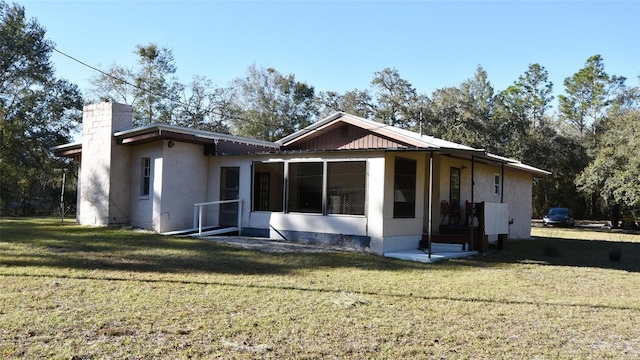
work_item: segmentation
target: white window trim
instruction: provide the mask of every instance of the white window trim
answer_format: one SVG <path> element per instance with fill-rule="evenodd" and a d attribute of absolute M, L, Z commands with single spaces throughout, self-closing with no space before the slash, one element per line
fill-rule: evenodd
<path fill-rule="evenodd" d="M 140 184 L 139 199 L 144 200 L 145 200 L 149 199 L 151 191 L 151 158 L 149 157 L 143 157 L 141 158 L 140 169 Z M 148 161 L 149 175 L 148 174 L 149 182 L 148 188 L 149 193 L 145 194 L 144 193 L 145 188 L 145 184 L 144 184 L 146 176 L 145 175 L 145 168 L 146 170 L 145 162 Z"/>

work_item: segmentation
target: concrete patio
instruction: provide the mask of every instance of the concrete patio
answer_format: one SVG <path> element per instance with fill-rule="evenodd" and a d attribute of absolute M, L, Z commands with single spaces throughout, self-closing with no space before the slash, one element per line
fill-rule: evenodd
<path fill-rule="evenodd" d="M 432 248 L 431 257 L 429 257 L 427 249 L 412 249 L 388 252 L 384 253 L 384 256 L 397 259 L 429 263 L 450 259 L 468 257 L 479 253 L 476 251 L 468 251 L 462 250 L 462 245 L 458 244 L 454 244 L 432 243 Z"/>

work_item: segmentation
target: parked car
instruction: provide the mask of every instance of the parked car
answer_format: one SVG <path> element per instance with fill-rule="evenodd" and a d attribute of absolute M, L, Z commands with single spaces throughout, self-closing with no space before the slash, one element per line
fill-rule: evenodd
<path fill-rule="evenodd" d="M 546 215 L 544 215 L 543 220 L 543 226 L 552 225 L 557 225 L 561 226 L 572 227 L 575 225 L 575 221 L 569 209 L 567 208 L 555 207 L 557 208 L 550 208 Z"/>

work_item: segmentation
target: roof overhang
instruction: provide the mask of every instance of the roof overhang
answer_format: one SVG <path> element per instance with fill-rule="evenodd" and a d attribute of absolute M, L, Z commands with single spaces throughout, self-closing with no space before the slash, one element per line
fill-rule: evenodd
<path fill-rule="evenodd" d="M 508 168 L 525 172 L 530 173 L 536 176 L 550 176 L 551 172 L 524 164 L 517 160 L 488 153 L 481 149 L 434 148 L 430 149 L 416 149 L 404 148 L 402 149 L 384 149 L 388 151 L 423 151 L 432 152 L 436 154 L 452 157 L 469 161 L 498 165 L 503 165 Z"/>
<path fill-rule="evenodd" d="M 119 144 L 126 145 L 136 145 L 161 140 L 172 140 L 197 144 L 217 144 L 220 142 L 243 145 L 246 145 L 251 148 L 258 148 L 279 149 L 279 145 L 272 142 L 259 140 L 248 138 L 213 132 L 198 130 L 175 126 L 160 124 L 153 124 L 148 126 L 117 132 L 113 134 Z"/>
<path fill-rule="evenodd" d="M 82 149 L 82 142 L 77 142 L 61 145 L 56 146 L 49 148 L 54 154 L 54 155 L 58 157 L 62 157 L 75 158 L 81 155 Z"/>
<path fill-rule="evenodd" d="M 465 150 L 453 149 L 453 151 L 449 151 L 448 149 L 440 149 L 437 153 L 444 155 L 466 160 L 488 164 L 492 164 L 503 165 L 508 168 L 525 172 L 531 173 L 536 176 L 543 176 L 545 177 L 551 174 L 551 172 L 524 164 L 518 160 L 489 153 L 483 150 L 478 149 L 472 150 Z"/>
<path fill-rule="evenodd" d="M 219 155 L 262 152 L 278 151 L 281 147 L 276 143 L 231 135 L 161 124 L 155 124 L 118 132 L 113 134 L 118 144 L 123 145 L 132 146 L 164 140 L 170 140 L 195 144 L 215 146 L 215 153 Z M 55 156 L 72 158 L 79 157 L 82 152 L 82 142 L 77 142 L 51 147 L 50 149 Z"/>

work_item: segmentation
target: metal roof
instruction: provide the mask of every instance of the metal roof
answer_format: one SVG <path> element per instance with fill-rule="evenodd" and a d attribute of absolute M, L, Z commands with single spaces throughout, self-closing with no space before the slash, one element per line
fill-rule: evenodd
<path fill-rule="evenodd" d="M 508 167 L 544 176 L 552 173 L 522 163 L 518 160 L 489 153 L 482 149 L 475 148 L 427 135 L 424 135 L 342 112 L 337 112 L 325 118 L 275 142 L 266 141 L 220 133 L 164 124 L 153 124 L 128 130 L 117 132 L 113 134 L 119 143 L 125 145 L 133 145 L 165 139 L 170 139 L 201 144 L 224 144 L 218 153 L 221 155 L 244 154 L 288 153 L 287 146 L 298 141 L 316 136 L 322 131 L 330 127 L 337 121 L 345 122 L 369 131 L 375 134 L 396 140 L 409 145 L 407 149 L 391 148 L 357 149 L 347 151 L 370 151 L 421 150 L 468 159 L 474 159 L 503 164 Z M 76 142 L 50 148 L 56 156 L 74 157 L 80 155 L 82 150 L 82 142 Z M 339 151 L 338 149 L 328 150 L 294 150 L 293 152 L 305 153 Z"/>
<path fill-rule="evenodd" d="M 285 147 L 306 138 L 317 136 L 317 133 L 328 127 L 334 122 L 338 120 L 343 121 L 370 131 L 383 136 L 387 136 L 404 143 L 410 144 L 414 150 L 424 150 L 468 159 L 472 158 L 497 163 L 501 163 L 508 167 L 525 171 L 544 176 L 551 175 L 548 171 L 524 164 L 515 159 L 500 156 L 486 152 L 484 149 L 479 149 L 427 135 L 422 135 L 418 133 L 349 114 L 342 112 L 337 112 L 309 126 L 279 140 L 275 142 Z M 385 149 L 388 150 L 398 150 L 396 149 Z"/>
<path fill-rule="evenodd" d="M 152 124 L 146 126 L 118 132 L 112 134 L 121 142 L 126 139 L 134 139 L 138 137 L 141 141 L 144 139 L 143 135 L 154 135 L 152 138 L 158 137 L 171 138 L 172 135 L 182 135 L 208 143 L 215 141 L 222 141 L 278 149 L 279 145 L 272 142 L 214 132 L 201 130 L 197 130 L 184 127 L 162 124 Z M 128 143 L 133 143 L 133 140 Z"/>

